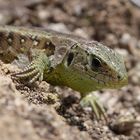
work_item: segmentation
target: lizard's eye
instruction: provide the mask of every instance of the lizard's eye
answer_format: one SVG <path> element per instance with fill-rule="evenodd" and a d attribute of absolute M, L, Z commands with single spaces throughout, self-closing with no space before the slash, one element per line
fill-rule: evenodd
<path fill-rule="evenodd" d="M 67 66 L 69 66 L 71 64 L 74 57 L 74 53 L 72 52 L 71 51 L 68 55 L 67 62 Z"/>
<path fill-rule="evenodd" d="M 103 65 L 101 65 L 101 60 L 99 58 L 93 57 L 92 56 L 91 62 L 91 66 L 92 70 L 96 70 Z"/>

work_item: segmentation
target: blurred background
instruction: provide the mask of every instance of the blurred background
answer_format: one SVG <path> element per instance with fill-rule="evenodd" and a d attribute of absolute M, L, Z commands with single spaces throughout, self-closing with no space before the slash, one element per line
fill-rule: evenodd
<path fill-rule="evenodd" d="M 82 110 L 79 105 L 80 96 L 71 90 L 66 88 L 60 88 L 58 87 L 49 89 L 47 83 L 41 83 L 38 88 L 33 89 L 28 87 L 19 87 L 18 83 L 14 83 L 5 77 L 8 72 L 4 69 L 14 69 L 12 66 L 0 63 L 0 140 L 29 140 L 80 140 L 84 139 L 89 140 L 91 139 L 96 140 L 140 140 L 140 127 L 139 123 L 135 123 L 135 119 L 140 121 L 140 0 L 63 0 L 0 0 L 0 25 L 8 25 L 23 26 L 32 28 L 32 26 L 45 28 L 49 28 L 55 30 L 66 33 L 71 33 L 89 39 L 99 41 L 122 54 L 125 60 L 129 78 L 129 85 L 123 88 L 116 90 L 110 90 L 98 91 L 97 94 L 104 104 L 110 124 L 106 124 L 103 120 L 97 121 L 89 110 Z M 60 100 L 48 106 L 48 98 L 46 92 L 60 95 Z M 126 122 L 124 126 L 118 120 L 122 115 L 126 115 Z M 59 107 L 54 107 L 57 102 Z"/>

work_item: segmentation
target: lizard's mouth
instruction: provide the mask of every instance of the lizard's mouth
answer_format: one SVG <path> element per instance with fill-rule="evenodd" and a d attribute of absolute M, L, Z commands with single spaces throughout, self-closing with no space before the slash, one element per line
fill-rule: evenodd
<path fill-rule="evenodd" d="M 91 79 L 95 81 L 96 80 L 99 85 L 99 88 L 101 86 L 103 88 L 110 88 L 115 89 L 120 88 L 128 84 L 128 79 L 127 75 L 123 76 L 117 76 L 116 78 L 109 75 L 106 75 L 102 74 L 101 76 L 101 73 L 99 77 L 99 75 L 95 76 L 91 76 L 91 75 L 89 76 L 93 78 Z"/>
<path fill-rule="evenodd" d="M 109 88 L 116 88 L 114 89 L 120 88 L 128 84 L 128 77 L 126 76 L 122 77 L 121 79 L 119 78 L 118 77 L 118 81 L 114 82 L 115 81 L 110 81 L 110 84 L 107 84 Z"/>

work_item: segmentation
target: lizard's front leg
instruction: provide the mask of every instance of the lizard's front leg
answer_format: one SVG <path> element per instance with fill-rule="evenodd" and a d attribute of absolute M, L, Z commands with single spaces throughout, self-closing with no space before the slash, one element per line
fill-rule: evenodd
<path fill-rule="evenodd" d="M 102 115 L 107 121 L 107 119 L 104 108 L 100 102 L 99 102 L 98 98 L 94 95 L 92 94 L 94 93 L 89 93 L 88 95 L 84 96 L 80 102 L 81 106 L 84 107 L 91 106 L 92 109 L 95 114 L 96 118 L 99 119 L 100 119 Z"/>
<path fill-rule="evenodd" d="M 28 82 L 29 84 L 34 82 L 38 80 L 41 81 L 43 80 L 43 76 L 44 72 L 49 71 L 50 67 L 50 63 L 48 58 L 44 51 L 39 51 L 39 50 L 37 51 L 36 49 L 35 57 L 34 55 L 33 59 L 30 64 L 26 67 L 20 72 L 16 73 L 11 76 L 13 76 L 21 80 L 29 79 L 28 80 Z"/>

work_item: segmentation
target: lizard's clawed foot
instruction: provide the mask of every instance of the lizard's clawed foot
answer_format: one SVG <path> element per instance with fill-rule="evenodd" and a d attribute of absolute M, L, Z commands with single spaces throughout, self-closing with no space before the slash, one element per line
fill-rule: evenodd
<path fill-rule="evenodd" d="M 28 84 L 34 83 L 34 82 L 38 80 L 41 81 L 43 80 L 43 77 L 44 71 L 47 72 L 49 71 L 49 65 L 50 67 L 49 62 L 47 56 L 43 54 L 40 54 L 37 58 L 32 61 L 23 71 L 13 74 L 12 76 L 20 80 L 26 80 Z"/>
<path fill-rule="evenodd" d="M 28 83 L 32 83 L 38 80 L 41 81 L 43 80 L 43 72 L 44 70 L 43 65 L 39 65 L 37 62 L 33 62 L 26 67 L 24 68 L 26 69 L 24 69 L 20 72 L 13 74 L 12 75 L 12 76 L 21 80 L 23 80 L 28 79 Z"/>
<path fill-rule="evenodd" d="M 98 100 L 99 99 L 95 96 L 91 94 L 90 94 L 84 97 L 83 98 L 80 103 L 82 107 L 84 107 L 91 106 L 93 111 L 94 112 L 97 119 L 100 119 L 102 115 L 106 121 L 107 119 L 104 108 L 103 107 Z"/>

